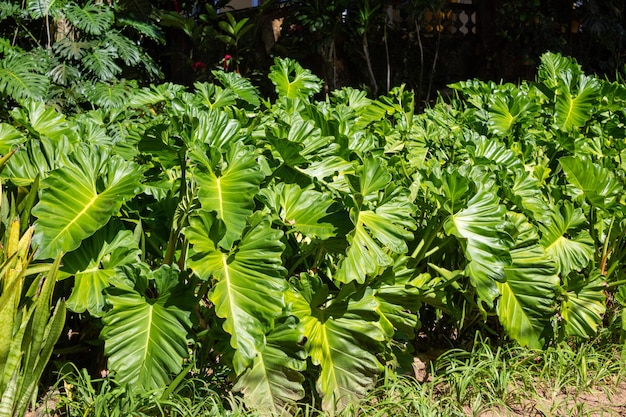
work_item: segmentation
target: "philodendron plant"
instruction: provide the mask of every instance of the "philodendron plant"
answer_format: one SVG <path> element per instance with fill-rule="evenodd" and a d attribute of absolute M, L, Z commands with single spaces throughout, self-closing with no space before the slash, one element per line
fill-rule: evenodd
<path fill-rule="evenodd" d="M 442 321 L 458 339 L 481 320 L 497 317 L 505 336 L 535 349 L 564 337 L 589 337 L 599 329 L 606 307 L 607 289 L 617 289 L 623 280 L 623 159 L 626 87 L 583 74 L 576 63 L 559 55 L 545 54 L 536 81 L 514 85 L 468 81 L 453 85 L 459 97 L 415 115 L 413 94 L 399 87 L 374 100 L 359 90 L 344 88 L 317 102 L 312 97 L 321 91 L 320 80 L 291 59 L 277 59 L 269 77 L 276 87 L 276 100 L 263 100 L 249 81 L 234 73 L 214 72 L 215 83 L 197 83 L 191 93 L 171 83 L 136 90 L 123 108 L 64 116 L 39 103 L 25 102 L 10 113 L 11 120 L 0 125 L 0 154 L 19 149 L 1 176 L 13 194 L 31 188 L 40 177 L 38 199 L 33 209 L 35 256 L 40 263 L 62 256 L 60 277 L 71 281 L 68 308 L 102 320 L 104 345 L 109 367 L 119 382 L 133 388 L 164 388 L 192 355 L 228 367 L 245 403 L 263 414 L 289 413 L 300 400 L 314 401 L 327 411 L 341 410 L 367 392 L 384 368 L 406 367 L 423 317 L 429 316 L 429 333 Z"/>

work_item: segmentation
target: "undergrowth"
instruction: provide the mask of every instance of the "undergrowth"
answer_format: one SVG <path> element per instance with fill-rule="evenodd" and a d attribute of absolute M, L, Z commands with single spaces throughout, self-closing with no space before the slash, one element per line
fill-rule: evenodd
<path fill-rule="evenodd" d="M 362 401 L 352 404 L 336 416 L 478 416 L 497 415 L 528 416 L 564 416 L 621 415 L 626 409 L 626 403 L 615 399 L 624 388 L 624 371 L 619 346 L 590 341 L 576 345 L 563 342 L 544 350 L 534 350 L 513 346 L 494 346 L 478 337 L 470 350 L 456 349 L 449 350 L 427 364 L 427 373 L 421 382 L 412 375 L 387 372 L 381 377 L 376 387 Z M 175 383 L 166 390 L 148 392 L 128 391 L 117 385 L 112 377 L 93 378 L 83 369 L 71 365 L 63 368 L 59 374 L 59 383 L 48 392 L 47 407 L 39 406 L 39 415 L 66 417 L 91 416 L 165 416 L 169 417 L 216 416 L 254 416 L 245 410 L 241 399 L 225 391 L 223 387 L 212 387 L 210 381 L 197 377 L 187 378 Z M 294 416 L 309 417 L 327 415 L 308 404 L 300 404 Z"/>

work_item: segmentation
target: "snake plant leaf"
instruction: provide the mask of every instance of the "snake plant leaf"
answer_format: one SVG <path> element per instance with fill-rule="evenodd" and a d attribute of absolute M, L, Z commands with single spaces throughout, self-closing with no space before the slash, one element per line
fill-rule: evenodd
<path fill-rule="evenodd" d="M 316 384 L 317 393 L 322 397 L 322 409 L 329 412 L 339 411 L 365 395 L 368 389 L 372 387 L 383 368 L 374 353 L 381 350 L 380 343 L 386 337 L 378 324 L 375 312 L 379 306 L 373 295 L 373 289 L 369 288 L 358 292 L 353 291 L 354 287 L 350 285 L 332 301 L 327 301 L 320 296 L 328 293 L 328 288 L 320 283 L 317 277 L 301 276 L 301 282 L 296 282 L 289 292 L 289 302 L 294 305 L 292 312 L 299 318 L 306 338 L 305 346 L 314 365 L 320 366 L 321 372 Z M 317 283 L 308 283 L 309 280 L 318 281 Z M 317 290 L 311 291 L 316 286 Z"/>
<path fill-rule="evenodd" d="M 330 222 L 325 220 L 332 214 L 331 206 L 334 202 L 333 198 L 327 193 L 323 193 L 312 189 L 301 189 L 297 184 L 290 184 L 280 183 L 275 186 L 261 190 L 261 194 L 265 197 L 272 208 L 278 215 L 283 224 L 287 225 L 293 229 L 312 239 L 318 239 L 325 240 L 335 236 L 336 227 Z"/>
<path fill-rule="evenodd" d="M 33 209 L 32 213 L 38 219 L 35 223 L 36 231 L 32 241 L 39 249 L 36 255 L 39 259 L 53 258 L 60 252 L 68 252 L 77 248 L 81 242 L 107 223 L 112 215 L 116 213 L 125 201 L 135 196 L 140 187 L 139 183 L 142 177 L 141 168 L 133 162 L 127 161 L 116 155 L 110 155 L 101 149 L 84 147 L 78 147 L 66 165 L 51 172 L 41 183 L 40 201 Z"/>
<path fill-rule="evenodd" d="M 537 244 L 527 247 L 522 247 L 511 250 L 512 265 L 504 267 L 505 282 L 497 282 L 498 289 L 501 295 L 497 302 L 496 310 L 498 317 L 508 336 L 517 341 L 520 345 L 539 349 L 543 347 L 545 338 L 544 331 L 550 327 L 550 321 L 556 312 L 555 303 L 555 296 L 560 281 L 556 273 L 556 267 L 553 261 L 548 258 L 543 248 Z"/>
<path fill-rule="evenodd" d="M 220 172 L 211 165 L 213 161 L 207 161 L 206 157 L 196 152 L 192 154 L 192 160 L 197 164 L 195 175 L 199 188 L 198 198 L 204 210 L 216 212 L 218 217 L 224 224 L 226 228 L 226 233 L 220 243 L 224 249 L 229 249 L 238 238 L 239 240 L 246 225 L 246 219 L 252 213 L 254 206 L 254 197 L 259 191 L 259 186 L 264 178 L 256 159 L 257 155 L 254 151 L 237 141 L 228 151 L 225 158 L 224 168 Z"/>
<path fill-rule="evenodd" d="M 566 177 L 571 186 L 569 190 L 575 198 L 584 196 L 591 205 L 605 210 L 609 210 L 615 206 L 620 195 L 623 195 L 623 188 L 620 183 L 609 170 L 591 161 L 588 157 L 582 156 L 572 156 L 559 158 L 559 163 L 566 175 Z"/>
<path fill-rule="evenodd" d="M 125 385 L 133 385 L 149 390 L 165 387 L 171 380 L 171 375 L 181 372 L 184 359 L 188 356 L 187 343 L 187 333 L 191 325 L 191 308 L 182 305 L 187 300 L 192 299 L 192 294 L 181 294 L 180 273 L 176 267 L 163 266 L 154 272 L 149 270 L 143 263 L 124 267 L 119 280 L 106 299 L 111 308 L 102 319 L 104 326 L 100 336 L 105 341 L 105 353 L 108 357 L 109 369 L 114 372 L 119 383 Z M 156 294 L 151 298 L 147 298 L 146 293 Z"/>
<path fill-rule="evenodd" d="M 101 316 L 106 305 L 104 291 L 110 284 L 112 278 L 116 275 L 118 267 L 138 262 L 140 251 L 131 231 L 122 229 L 118 224 L 109 222 L 109 224 L 84 241 L 78 249 L 65 255 L 63 259 L 63 271 L 74 275 L 74 287 L 70 296 L 67 301 L 67 308 L 74 312 L 81 313 L 88 311 L 92 316 L 97 317 Z"/>
<path fill-rule="evenodd" d="M 205 211 L 190 219 L 190 226 L 182 231 L 193 245 L 196 252 L 189 261 L 189 265 L 201 279 L 215 278 L 216 283 L 209 295 L 210 302 L 214 303 L 217 316 L 224 319 L 223 329 L 231 335 L 230 345 L 236 350 L 233 359 L 234 370 L 238 375 L 244 372 L 264 346 L 266 334 L 273 326 L 274 320 L 281 315 L 284 305 L 284 295 L 287 285 L 283 277 L 285 273 L 281 257 L 284 246 L 281 242 L 282 232 L 271 228 L 267 219 L 247 228 L 238 244 L 230 253 L 221 251 L 217 242 L 211 240 L 212 228 L 216 221 Z"/>
<path fill-rule="evenodd" d="M 561 304 L 560 313 L 565 323 L 565 331 L 567 335 L 577 336 L 583 338 L 588 338 L 594 335 L 602 321 L 602 318 L 606 310 L 606 282 L 604 278 L 598 271 L 594 270 L 588 278 L 579 273 L 573 273 L 568 276 L 564 288 L 564 298 Z"/>
<path fill-rule="evenodd" d="M 571 271 L 578 271 L 585 267 L 593 257 L 594 253 L 594 243 L 588 231 L 583 229 L 587 226 L 587 222 L 581 209 L 575 208 L 573 204 L 566 202 L 551 211 L 550 221 L 538 225 L 542 236 L 540 242 L 550 257 L 556 262 L 559 273 L 563 276 L 567 276 Z"/>
<path fill-rule="evenodd" d="M 411 231 L 416 228 L 415 222 L 412 216 L 415 209 L 409 198 L 409 193 L 400 188 L 389 190 L 378 206 L 371 210 L 351 211 L 351 219 L 355 227 L 347 236 L 349 246 L 344 257 L 339 263 L 335 277 L 338 281 L 346 283 L 353 281 L 364 283 L 367 276 L 372 276 L 379 272 L 379 268 L 393 265 L 393 259 L 390 255 L 390 251 L 399 254 L 404 254 L 408 250 L 406 242 L 412 239 L 413 235 Z"/>
<path fill-rule="evenodd" d="M 293 407 L 295 403 L 303 398 L 305 394 L 303 386 L 304 376 L 300 373 L 306 369 L 306 353 L 301 345 L 304 336 L 301 327 L 296 325 L 293 315 L 287 322 L 280 324 L 267 335 L 266 344 L 258 353 L 254 360 L 251 368 L 241 375 L 233 389 L 242 392 L 244 396 L 244 401 L 248 407 L 263 416 L 292 415 Z"/>
<path fill-rule="evenodd" d="M 507 223 L 505 207 L 499 204 L 499 199 L 497 195 L 483 186 L 479 186 L 477 192 L 467 203 L 466 207 L 449 216 L 444 223 L 445 232 L 449 235 L 453 235 L 461 241 L 467 262 L 465 270 L 475 288 L 480 299 L 491 308 L 494 300 L 498 295 L 497 281 L 505 281 L 505 267 L 511 265 L 511 257 L 509 251 L 512 246 L 513 240 L 506 230 Z"/>
<path fill-rule="evenodd" d="M 308 98 L 321 90 L 321 80 L 309 70 L 305 70 L 299 63 L 292 59 L 288 58 L 279 58 L 277 57 L 271 67 L 268 77 L 273 83 L 279 96 L 292 99 L 299 98 Z"/>

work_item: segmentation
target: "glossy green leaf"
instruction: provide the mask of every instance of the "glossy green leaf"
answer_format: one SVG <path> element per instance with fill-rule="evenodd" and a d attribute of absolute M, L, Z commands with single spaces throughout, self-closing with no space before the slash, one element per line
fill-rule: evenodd
<path fill-rule="evenodd" d="M 139 189 L 139 183 L 142 178 L 140 167 L 132 162 L 128 162 L 117 156 L 108 154 L 100 149 L 79 147 L 68 164 L 52 172 L 41 183 L 40 201 L 33 209 L 32 214 L 39 219 L 35 222 L 36 230 L 33 241 L 39 248 L 36 256 L 40 259 L 50 258 L 61 252 L 68 252 L 77 248 L 83 240 L 91 235 L 109 221 L 110 217 L 117 212 L 123 203 L 134 196 Z"/>
<path fill-rule="evenodd" d="M 505 207 L 499 204 L 498 195 L 480 186 L 477 193 L 468 202 L 466 207 L 448 217 L 444 225 L 447 234 L 456 236 L 462 243 L 466 259 L 466 273 L 475 287 L 478 295 L 487 305 L 491 306 L 498 293 L 496 281 L 505 281 L 504 269 L 512 263 L 509 250 L 512 246 L 512 239 L 506 230 L 507 224 Z"/>
<path fill-rule="evenodd" d="M 238 142 L 229 149 L 225 159 L 224 167 L 219 173 L 207 162 L 204 156 L 194 154 L 193 159 L 197 165 L 195 175 L 199 188 L 198 198 L 204 210 L 216 212 L 218 217 L 224 224 L 226 228 L 226 232 L 220 244 L 226 249 L 230 248 L 236 240 L 240 239 L 241 235 L 246 224 L 247 217 L 252 213 L 254 206 L 254 196 L 258 193 L 260 184 L 264 177 L 256 160 L 256 153 Z"/>
<path fill-rule="evenodd" d="M 542 247 L 535 245 L 511 250 L 512 265 L 504 267 L 505 281 L 497 283 L 498 289 L 501 295 L 497 302 L 496 312 L 501 323 L 509 336 L 521 345 L 539 349 L 544 346 L 546 329 L 550 329 L 550 321 L 556 311 L 555 304 L 555 297 L 559 282 L 554 262 L 549 259 Z"/>
<path fill-rule="evenodd" d="M 346 296 L 340 294 L 332 303 L 318 297 L 325 292 L 323 286 L 312 292 L 307 280 L 317 280 L 317 277 L 303 278 L 303 282 L 292 288 L 290 300 L 295 306 L 293 313 L 300 319 L 306 339 L 306 348 L 314 365 L 320 366 L 321 372 L 316 384 L 317 391 L 322 398 L 322 408 L 327 412 L 339 411 L 365 395 L 375 382 L 383 368 L 374 354 L 380 342 L 384 339 L 384 333 L 375 321 L 376 315 L 372 313 L 379 307 L 371 289 L 367 289 L 363 292 Z"/>
<path fill-rule="evenodd" d="M 74 287 L 70 296 L 67 301 L 67 307 L 72 311 L 79 313 L 87 311 L 93 316 L 97 317 L 102 315 L 105 305 L 104 289 L 109 287 L 112 278 L 116 275 L 118 267 L 138 262 L 140 251 L 131 231 L 122 229 L 111 223 L 84 241 L 78 249 L 65 255 L 63 259 L 63 266 L 62 270 L 74 275 Z"/>
<path fill-rule="evenodd" d="M 561 306 L 560 313 L 565 323 L 565 330 L 566 334 L 584 338 L 588 338 L 594 335 L 602 321 L 603 316 L 606 310 L 605 279 L 595 270 L 588 278 L 580 274 L 573 273 L 568 276 L 566 285 L 564 287 L 565 294 Z"/>
<path fill-rule="evenodd" d="M 273 321 L 281 315 L 284 305 L 283 294 L 287 286 L 283 277 L 285 273 L 281 257 L 284 246 L 281 242 L 282 232 L 270 228 L 269 221 L 263 221 L 246 229 L 240 241 L 231 253 L 223 252 L 215 241 L 211 240 L 213 226 L 216 221 L 207 213 L 202 213 L 190 219 L 190 226 L 184 230 L 184 234 L 194 246 L 196 253 L 189 261 L 190 267 L 203 279 L 214 278 L 216 283 L 208 297 L 215 306 L 217 316 L 224 319 L 223 328 L 231 337 L 230 344 L 236 351 L 233 358 L 234 371 L 238 374 L 243 373 L 264 346 L 266 333 L 273 327 Z"/>
<path fill-rule="evenodd" d="M 571 90 L 576 80 L 570 72 L 565 74 L 566 79 L 562 86 L 556 99 L 555 110 L 556 123 L 559 128 L 566 131 L 570 131 L 582 127 L 591 117 L 593 107 L 599 99 L 600 86 L 595 78 L 582 75 L 581 74 L 575 91 Z"/>
<path fill-rule="evenodd" d="M 105 342 L 105 350 L 110 370 L 115 373 L 117 382 L 125 385 L 129 384 L 146 389 L 164 388 L 170 381 L 172 375 L 181 371 L 184 358 L 188 356 L 187 345 L 187 333 L 191 325 L 191 309 L 178 307 L 176 300 L 176 291 L 180 285 L 179 270 L 164 265 L 152 273 L 144 264 L 131 266 L 125 267 L 123 275 L 116 285 L 117 289 L 111 291 L 112 295 L 107 296 L 107 303 L 111 304 L 111 309 L 103 318 L 104 327 L 100 336 Z M 157 294 L 154 298 L 146 298 L 150 282 L 154 283 L 152 292 Z M 183 299 L 191 297 L 188 293 Z"/>
<path fill-rule="evenodd" d="M 569 182 L 572 186 L 569 190 L 575 198 L 584 196 L 593 206 L 608 210 L 615 206 L 619 197 L 623 192 L 623 187 L 620 183 L 609 170 L 599 165 L 594 163 L 587 157 L 572 156 L 560 158 L 559 163 L 563 169 Z"/>
<path fill-rule="evenodd" d="M 281 415 L 290 415 L 296 402 L 304 397 L 305 391 L 302 385 L 305 377 L 300 373 L 306 369 L 305 359 L 306 355 L 301 345 L 304 336 L 301 327 L 297 327 L 291 320 L 278 326 L 267 335 L 266 344 L 258 353 L 254 360 L 251 368 L 241 375 L 233 389 L 243 393 L 246 406 L 262 415 L 274 416 Z"/>
<path fill-rule="evenodd" d="M 280 96 L 292 99 L 297 98 L 307 98 L 321 90 L 321 80 L 310 71 L 302 68 L 301 65 L 294 60 L 289 58 L 275 58 L 274 64 L 270 69 L 268 77 L 274 84 L 277 92 Z"/>
<path fill-rule="evenodd" d="M 279 183 L 275 187 L 264 189 L 260 193 L 266 197 L 282 222 L 293 229 L 312 239 L 319 239 L 324 240 L 335 236 L 336 226 L 326 219 L 331 213 L 331 205 L 335 202 L 329 194 L 316 191 L 312 189 L 301 189 L 297 184 L 289 184 Z"/>
<path fill-rule="evenodd" d="M 594 253 L 594 243 L 587 230 L 585 230 L 587 223 L 582 210 L 578 209 L 571 203 L 565 203 L 553 210 L 550 217 L 550 221 L 544 223 L 539 226 L 542 237 L 540 243 L 544 248 L 549 256 L 556 262 L 559 273 L 566 277 L 572 271 L 578 271 L 585 267 L 593 257 Z"/>
<path fill-rule="evenodd" d="M 401 254 L 407 251 L 407 241 L 411 240 L 413 236 L 411 231 L 415 229 L 415 222 L 412 216 L 414 208 L 406 191 L 399 189 L 395 192 L 390 192 L 375 209 L 370 210 L 352 211 L 351 216 L 354 228 L 347 236 L 349 245 L 345 257 L 340 262 L 335 277 L 339 281 L 346 283 L 353 281 L 361 283 L 365 282 L 366 278 L 380 272 L 379 268 L 393 265 L 393 260 L 389 252 Z"/>

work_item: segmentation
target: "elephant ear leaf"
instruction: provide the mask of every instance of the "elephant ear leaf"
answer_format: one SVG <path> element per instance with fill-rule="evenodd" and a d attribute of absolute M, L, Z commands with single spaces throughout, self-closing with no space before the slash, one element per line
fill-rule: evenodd
<path fill-rule="evenodd" d="M 587 199 L 591 205 L 607 210 L 616 205 L 616 201 L 623 192 L 623 188 L 610 171 L 594 163 L 586 157 L 578 157 L 572 156 L 560 158 L 559 162 L 565 173 L 568 181 L 571 185 L 569 191 L 573 193 L 574 198 L 579 197 L 583 197 Z"/>
<path fill-rule="evenodd" d="M 594 243 L 588 231 L 584 230 L 586 224 L 586 220 L 581 209 L 577 209 L 570 203 L 564 203 L 560 208 L 553 210 L 549 221 L 539 226 L 540 231 L 542 235 L 540 243 L 544 248 L 549 256 L 556 262 L 559 273 L 563 276 L 567 276 L 571 271 L 578 271 L 585 267 L 593 257 L 594 253 Z"/>
<path fill-rule="evenodd" d="M 197 165 L 196 179 L 199 187 L 198 197 L 203 209 L 207 211 L 214 211 L 226 227 L 226 232 L 219 245 L 226 249 L 230 249 L 234 242 L 239 239 L 246 225 L 246 219 L 252 213 L 254 206 L 254 196 L 258 193 L 260 184 L 264 178 L 256 159 L 256 153 L 237 141 L 229 150 L 226 156 L 225 166 L 221 173 L 207 162 L 205 156 L 195 153 L 194 158 Z"/>
<path fill-rule="evenodd" d="M 217 282 L 209 296 L 210 301 L 214 303 L 217 316 L 225 320 L 223 324 L 224 330 L 231 335 L 230 345 L 236 350 L 233 359 L 234 371 L 240 375 L 252 362 L 263 346 L 267 331 L 272 328 L 274 319 L 281 315 L 284 305 L 284 295 L 287 285 L 283 277 L 285 273 L 281 257 L 284 246 L 281 242 L 282 232 L 271 228 L 268 221 L 261 222 L 246 229 L 239 243 L 231 253 L 222 252 L 210 238 L 214 222 L 207 212 L 190 219 L 190 226 L 183 231 L 198 252 L 193 256 L 188 265 L 204 280 L 212 276 Z"/>
<path fill-rule="evenodd" d="M 376 311 L 378 304 L 373 295 L 373 291 L 370 287 L 363 292 L 346 297 L 341 294 L 329 305 L 316 305 L 318 300 L 307 298 L 306 289 L 300 290 L 299 283 L 289 292 L 298 310 L 293 312 L 300 318 L 307 342 L 305 346 L 314 365 L 320 365 L 321 371 L 315 387 L 322 398 L 322 408 L 329 412 L 339 411 L 365 395 L 375 382 L 382 369 L 381 365 L 375 355 L 376 347 L 384 338 L 384 334 L 377 322 Z M 310 277 L 313 281 L 318 277 Z M 346 288 L 353 287 L 349 284 Z"/>
<path fill-rule="evenodd" d="M 111 216 L 117 212 L 125 201 L 135 196 L 142 178 L 141 168 L 135 163 L 126 161 L 115 155 L 110 155 L 100 150 L 80 146 L 66 165 L 51 172 L 41 183 L 40 202 L 33 208 L 33 215 L 38 218 L 35 225 L 34 245 L 40 247 L 36 254 L 39 259 L 53 258 L 60 252 L 68 252 L 77 248 L 85 238 L 89 237 L 108 222 Z"/>
<path fill-rule="evenodd" d="M 467 261 L 466 272 L 476 289 L 478 295 L 490 308 L 498 294 L 497 281 L 503 282 L 505 278 L 505 267 L 511 265 L 511 258 L 509 250 L 512 246 L 512 238 L 504 228 L 507 223 L 504 206 L 500 205 L 496 194 L 480 186 L 477 193 L 468 201 L 466 207 L 449 216 L 444 225 L 447 234 L 456 236 L 461 241 Z"/>
<path fill-rule="evenodd" d="M 496 283 L 501 296 L 498 300 L 496 311 L 500 321 L 509 336 L 521 345 L 539 349 L 543 347 L 543 330 L 549 328 L 550 320 L 555 313 L 554 300 L 559 281 L 554 263 L 546 255 L 544 249 L 537 245 L 527 247 L 517 248 L 511 251 L 512 265 L 505 267 L 505 281 Z"/>
<path fill-rule="evenodd" d="M 596 333 L 598 325 L 602 323 L 602 317 L 606 309 L 606 297 L 605 293 L 606 285 L 606 281 L 598 271 L 594 271 L 589 278 L 577 273 L 573 273 L 568 276 L 564 288 L 564 297 L 561 307 L 560 313 L 565 323 L 565 331 L 567 335 L 572 335 L 584 338 L 588 338 Z"/>
<path fill-rule="evenodd" d="M 321 84 L 320 79 L 309 71 L 302 68 L 295 60 L 288 58 L 276 58 L 274 64 L 270 69 L 270 73 L 268 77 L 274 84 L 277 92 L 279 96 L 292 99 L 297 98 L 307 98 L 321 90 Z"/>
<path fill-rule="evenodd" d="M 382 164 L 374 160 L 365 163 L 360 176 L 351 178 L 354 187 L 358 187 L 357 194 L 363 197 L 363 209 L 359 210 L 353 209 L 350 216 L 355 228 L 348 235 L 349 246 L 345 258 L 340 261 L 335 278 L 340 281 L 346 283 L 353 281 L 363 283 L 368 275 L 377 273 L 380 267 L 385 267 L 393 265 L 393 260 L 388 251 L 400 254 L 407 251 L 406 241 L 413 239 L 411 231 L 416 227 L 412 215 L 414 207 L 410 200 L 406 190 L 389 185 L 390 178 L 386 175 L 381 174 Z"/>
<path fill-rule="evenodd" d="M 188 356 L 187 343 L 187 333 L 191 326 L 190 309 L 180 307 L 175 289 L 179 286 L 179 270 L 165 265 L 152 273 L 142 264 L 124 267 L 120 285 L 106 298 L 112 309 L 103 317 L 104 328 L 100 334 L 105 343 L 105 353 L 108 357 L 109 368 L 115 373 L 118 382 L 125 385 L 133 384 L 148 390 L 166 386 L 170 381 L 171 375 L 182 371 L 183 360 Z M 145 293 L 151 293 L 155 297 L 148 299 Z M 187 294 L 182 300 L 191 298 L 192 294 Z"/>
<path fill-rule="evenodd" d="M 130 264 L 138 260 L 140 251 L 131 231 L 124 230 L 115 223 L 110 223 L 105 227 L 101 229 L 82 243 L 79 249 L 67 254 L 63 258 L 63 266 L 62 270 L 75 276 L 75 282 L 71 295 L 67 301 L 67 307 L 74 312 L 81 313 L 87 310 L 93 316 L 98 317 L 102 315 L 105 304 L 104 288 L 109 287 L 112 278 L 116 275 L 118 267 Z"/>
<path fill-rule="evenodd" d="M 558 88 L 560 94 L 557 95 L 555 107 L 556 124 L 561 129 L 565 131 L 569 131 L 580 128 L 591 118 L 593 106 L 599 98 L 600 86 L 598 82 L 595 78 L 583 75 L 577 76 L 568 71 L 563 74 L 564 83 L 563 81 Z M 574 86 L 577 82 L 578 86 Z"/>
<path fill-rule="evenodd" d="M 261 192 L 267 199 L 273 210 L 277 212 L 282 222 L 295 230 L 312 239 L 319 239 L 324 240 L 335 236 L 335 231 L 336 227 L 331 223 L 324 219 L 331 215 L 331 206 L 334 201 L 329 194 L 309 189 L 301 189 L 297 184 L 289 184 L 279 183 L 275 187 L 263 189 Z"/>
<path fill-rule="evenodd" d="M 252 367 L 245 372 L 238 380 L 233 390 L 243 392 L 245 402 L 249 408 L 263 415 L 273 416 L 282 415 L 291 415 L 292 407 L 295 403 L 303 398 L 305 393 L 302 384 L 304 377 L 300 372 L 306 368 L 306 354 L 300 345 L 303 339 L 302 329 L 296 326 L 294 322 L 291 320 L 278 326 L 268 334 L 265 346 L 258 353 L 254 359 Z"/>

